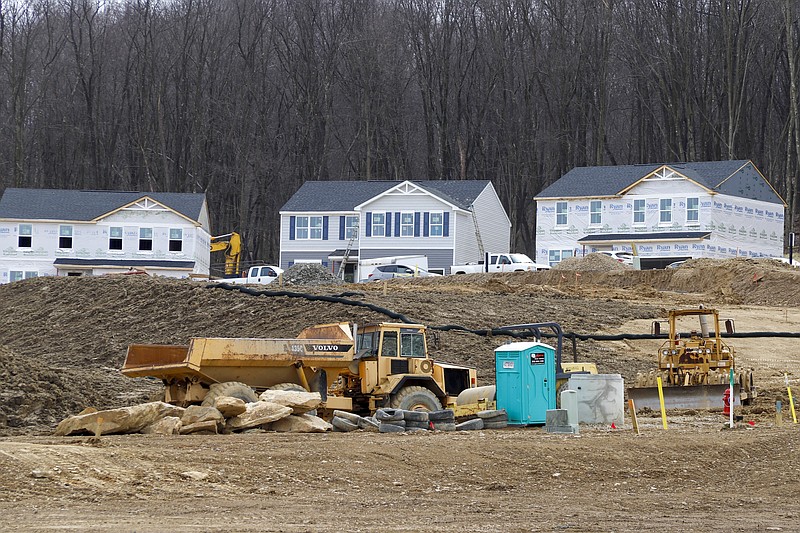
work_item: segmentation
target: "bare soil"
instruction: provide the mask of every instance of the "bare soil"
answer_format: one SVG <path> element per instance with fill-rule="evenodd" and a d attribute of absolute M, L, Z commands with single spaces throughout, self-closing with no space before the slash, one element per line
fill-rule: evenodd
<path fill-rule="evenodd" d="M 88 407 L 107 408 L 143 402 L 162 388 L 155 380 L 123 378 L 118 372 L 130 343 L 183 343 L 193 336 L 294 336 L 306 325 L 344 320 L 361 323 L 388 320 L 383 314 L 361 307 L 286 296 L 253 296 L 193 282 L 134 276 L 92 278 L 41 278 L 0 286 L 0 436 L 0 525 L 13 530 L 250 531 L 550 531 L 558 529 L 581 531 L 800 531 L 800 426 L 792 423 L 784 379 L 800 391 L 800 345 L 795 338 L 735 339 L 739 364 L 753 367 L 762 393 L 755 404 L 740 411 L 745 421 L 727 430 L 720 410 L 669 413 L 667 431 L 658 416 L 641 418 L 642 434 L 636 435 L 627 422 L 623 428 L 583 426 L 580 436 L 549 435 L 541 427 L 475 432 L 388 435 L 364 433 L 310 435 L 262 433 L 236 435 L 168 437 L 139 435 L 68 438 L 50 437 L 57 422 Z M 636 271 L 593 265 L 526 274 L 457 276 L 342 286 L 284 287 L 317 295 L 351 293 L 346 298 L 371 303 L 433 327 L 455 324 L 479 331 L 517 323 L 556 321 L 569 333 L 643 333 L 670 308 L 706 304 L 735 319 L 738 331 L 800 331 L 800 271 L 776 262 L 739 259 L 726 261 L 693 260 L 672 271 Z M 577 359 L 597 362 L 601 372 L 621 374 L 627 379 L 654 366 L 658 341 L 586 342 L 577 344 Z M 508 338 L 442 330 L 432 348 L 437 359 L 476 366 L 482 383 L 494 382 L 493 350 Z M 782 425 L 776 424 L 775 400 L 787 406 Z"/>

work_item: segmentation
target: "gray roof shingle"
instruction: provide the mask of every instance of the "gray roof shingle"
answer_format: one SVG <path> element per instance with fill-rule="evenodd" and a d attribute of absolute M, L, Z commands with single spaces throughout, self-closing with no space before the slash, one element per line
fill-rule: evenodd
<path fill-rule="evenodd" d="M 784 203 L 781 199 L 759 173 L 749 160 L 731 160 L 727 161 L 658 163 L 633 165 L 585 167 L 573 168 L 558 180 L 540 192 L 535 198 L 558 198 L 616 196 L 623 190 L 657 169 L 665 165 L 693 180 L 711 190 L 734 196 L 775 203 Z"/>
<path fill-rule="evenodd" d="M 5 190 L 0 202 L 0 218 L 28 220 L 50 220 L 89 221 L 137 200 L 147 197 L 172 209 L 195 221 L 199 220 L 205 200 L 205 193 L 181 193 L 79 190 L 10 188 Z"/>
<path fill-rule="evenodd" d="M 297 212 L 353 211 L 355 207 L 389 190 L 403 182 L 395 181 L 306 181 L 284 205 L 280 211 Z M 489 184 L 489 180 L 425 180 L 410 182 L 463 209 L 468 209 L 477 197 Z"/>

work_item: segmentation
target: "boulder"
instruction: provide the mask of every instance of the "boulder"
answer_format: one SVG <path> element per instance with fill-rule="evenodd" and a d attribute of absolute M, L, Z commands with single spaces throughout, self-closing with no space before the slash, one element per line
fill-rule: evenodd
<path fill-rule="evenodd" d="M 181 417 L 182 426 L 187 426 L 202 422 L 213 421 L 217 423 L 224 423 L 224 417 L 220 411 L 213 407 L 196 405 L 188 406 Z"/>
<path fill-rule="evenodd" d="M 326 432 L 332 429 L 332 425 L 319 417 L 307 414 L 301 415 L 291 415 L 272 423 L 271 427 L 274 431 L 281 432 L 314 433 Z"/>
<path fill-rule="evenodd" d="M 141 431 L 142 434 L 155 434 L 170 435 L 179 434 L 182 426 L 181 419 L 173 416 L 167 416 L 145 427 Z"/>
<path fill-rule="evenodd" d="M 292 408 L 267 401 L 260 401 L 246 404 L 246 411 L 239 415 L 229 418 L 226 426 L 227 430 L 236 431 L 253 428 L 279 420 L 292 414 Z"/>
<path fill-rule="evenodd" d="M 293 414 L 298 415 L 314 410 L 321 404 L 321 395 L 317 392 L 313 392 L 289 390 L 266 390 L 260 395 L 259 400 L 274 403 L 292 408 Z"/>
<path fill-rule="evenodd" d="M 225 396 L 223 397 L 219 397 L 214 400 L 213 407 L 217 409 L 226 419 L 244 413 L 246 410 L 246 404 L 242 399 Z"/>
<path fill-rule="evenodd" d="M 173 416 L 180 417 L 185 409 L 162 402 L 152 402 L 138 405 L 116 409 L 106 410 L 68 417 L 59 423 L 54 433 L 57 437 L 75 434 L 87 434 L 91 435 L 135 433 L 166 416 Z"/>
<path fill-rule="evenodd" d="M 219 422 L 215 420 L 205 420 L 182 426 L 180 429 L 180 434 L 185 435 L 194 433 L 211 434 L 217 434 L 219 431 Z"/>

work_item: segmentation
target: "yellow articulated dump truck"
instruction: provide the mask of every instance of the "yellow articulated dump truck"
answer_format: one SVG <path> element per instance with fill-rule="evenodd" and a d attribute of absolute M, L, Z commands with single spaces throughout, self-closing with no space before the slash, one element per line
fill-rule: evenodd
<path fill-rule="evenodd" d="M 349 410 L 358 413 L 370 413 L 381 407 L 434 411 L 454 402 L 462 391 L 476 387 L 476 374 L 473 368 L 435 362 L 429 357 L 425 325 L 382 323 L 359 328 L 346 322 L 314 326 L 304 329 L 297 338 L 285 339 L 238 338 L 193 338 L 187 346 L 137 344 L 129 346 L 122 373 L 129 377 L 153 377 L 163 380 L 166 387 L 165 401 L 182 406 L 203 401 L 213 383 L 228 383 L 229 395 L 237 396 L 236 388 L 251 394 L 268 389 L 302 389 L 321 393 L 324 409 Z"/>

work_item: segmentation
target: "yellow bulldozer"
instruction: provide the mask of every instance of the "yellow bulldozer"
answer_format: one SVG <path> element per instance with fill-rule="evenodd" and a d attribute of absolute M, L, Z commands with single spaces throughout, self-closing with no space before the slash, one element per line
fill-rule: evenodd
<path fill-rule="evenodd" d="M 734 347 L 723 341 L 718 310 L 701 307 L 694 309 L 670 310 L 668 314 L 668 338 L 658 350 L 658 368 L 648 373 L 637 375 L 634 387 L 628 388 L 628 398 L 634 400 L 637 409 L 649 408 L 655 410 L 660 409 L 657 381 L 661 377 L 665 408 L 704 409 L 722 407 L 725 390 L 730 387 L 730 371 L 734 371 L 734 395 L 731 404 L 748 404 L 757 394 L 751 369 L 736 368 Z M 650 332 L 654 335 L 662 335 L 662 322 L 655 321 Z M 724 321 L 726 333 L 734 333 L 734 321 L 729 319 Z M 693 325 L 689 331 L 680 332 L 689 320 Z"/>
<path fill-rule="evenodd" d="M 345 322 L 314 326 L 305 329 L 295 338 L 193 338 L 186 346 L 139 344 L 129 346 L 121 372 L 128 377 L 154 377 L 162 380 L 165 385 L 165 401 L 182 406 L 203 402 L 212 384 L 225 383 L 226 395 L 237 396 L 248 401 L 255 401 L 255 390 L 300 388 L 321 393 L 324 410 L 341 409 L 367 415 L 381 407 L 433 411 L 454 403 L 459 393 L 476 386 L 476 372 L 472 368 L 436 362 L 429 356 L 425 326 L 417 324 L 379 323 L 361 328 Z"/>

